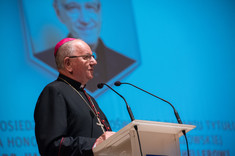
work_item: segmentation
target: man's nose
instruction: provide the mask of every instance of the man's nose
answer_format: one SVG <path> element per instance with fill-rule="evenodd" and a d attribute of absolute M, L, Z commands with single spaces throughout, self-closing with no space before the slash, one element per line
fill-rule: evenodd
<path fill-rule="evenodd" d="M 96 65 L 97 63 L 96 59 L 93 57 L 91 57 L 91 61 L 90 59 L 91 64 Z"/>
<path fill-rule="evenodd" d="M 89 18 L 88 11 L 85 7 L 81 7 L 80 14 L 80 16 L 78 20 L 79 20 L 79 22 L 85 25 L 89 23 Z"/>

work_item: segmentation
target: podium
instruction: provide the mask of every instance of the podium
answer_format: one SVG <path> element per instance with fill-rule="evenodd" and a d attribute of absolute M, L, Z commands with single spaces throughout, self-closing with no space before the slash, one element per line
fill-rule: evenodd
<path fill-rule="evenodd" d="M 95 156 L 141 156 L 140 149 L 140 145 L 141 147 L 143 156 L 180 156 L 179 137 L 183 135 L 181 130 L 185 130 L 186 133 L 191 130 L 195 128 L 195 126 L 191 125 L 180 124 L 160 122 L 148 121 L 138 120 L 134 120 L 119 131 L 97 146 L 93 148 L 93 152 Z M 136 131 L 135 126 L 138 130 L 138 134 Z M 139 133 L 139 139 L 137 138 Z"/>

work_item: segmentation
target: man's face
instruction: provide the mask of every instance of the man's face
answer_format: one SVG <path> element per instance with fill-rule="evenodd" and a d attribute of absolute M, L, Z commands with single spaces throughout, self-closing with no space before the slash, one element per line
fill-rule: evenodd
<path fill-rule="evenodd" d="M 100 5 L 100 4 L 99 0 L 55 0 L 55 7 L 57 14 L 60 19 L 66 26 L 71 34 L 73 38 L 79 38 L 85 41 L 88 45 L 96 44 L 97 41 L 99 36 L 101 24 Z"/>
<path fill-rule="evenodd" d="M 70 58 L 71 64 L 73 71 L 73 75 L 77 81 L 83 84 L 86 84 L 89 80 L 93 78 L 94 67 L 97 63 L 95 59 L 92 57 L 88 58 L 85 56 L 88 56 L 92 55 L 92 52 L 89 46 L 85 43 L 81 41 L 74 40 L 73 46 L 74 48 L 73 56 L 83 56 L 85 57 L 78 57 Z"/>

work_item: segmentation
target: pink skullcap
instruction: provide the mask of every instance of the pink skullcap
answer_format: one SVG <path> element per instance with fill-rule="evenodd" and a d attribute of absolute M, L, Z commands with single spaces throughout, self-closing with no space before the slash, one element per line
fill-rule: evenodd
<path fill-rule="evenodd" d="M 65 43 L 76 39 L 77 38 L 65 38 L 63 39 L 56 44 L 54 52 L 54 56 L 56 56 L 56 54 L 59 48 Z"/>

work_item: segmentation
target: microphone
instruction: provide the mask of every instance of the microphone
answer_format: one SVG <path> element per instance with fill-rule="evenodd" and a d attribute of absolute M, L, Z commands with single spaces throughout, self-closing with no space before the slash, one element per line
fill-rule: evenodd
<path fill-rule="evenodd" d="M 167 103 L 173 108 L 174 112 L 174 113 L 179 124 L 183 124 L 178 113 L 175 108 L 170 102 L 155 95 L 149 92 L 145 91 L 145 90 L 138 87 L 130 83 L 122 83 L 119 81 L 117 81 L 113 84 L 116 86 L 120 86 L 122 84 L 127 84 L 132 86 L 145 92 L 163 101 Z M 182 132 L 185 138 L 187 147 L 187 152 L 188 156 L 189 156 L 189 149 L 188 142 L 186 134 L 186 131 L 184 130 L 182 130 Z"/>
<path fill-rule="evenodd" d="M 135 120 L 135 119 L 132 112 L 130 107 L 126 101 L 125 98 L 112 88 L 108 85 L 105 83 L 98 83 L 97 86 L 99 89 L 103 88 L 104 85 L 111 89 L 113 91 L 117 94 L 125 101 L 128 112 L 132 122 L 133 121 Z"/>
<path fill-rule="evenodd" d="M 102 83 L 98 83 L 97 86 L 99 89 L 103 88 L 104 84 Z"/>
<path fill-rule="evenodd" d="M 175 108 L 170 102 L 159 97 L 149 92 L 145 91 L 145 90 L 138 87 L 130 83 L 123 83 L 119 81 L 117 81 L 113 84 L 116 86 L 120 86 L 122 84 L 127 84 L 132 86 L 149 94 L 167 103 L 173 108 L 174 112 L 174 113 L 179 124 L 183 124 L 178 113 Z"/>

